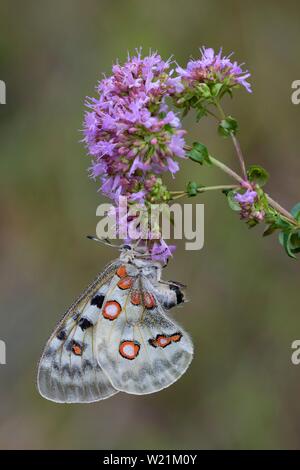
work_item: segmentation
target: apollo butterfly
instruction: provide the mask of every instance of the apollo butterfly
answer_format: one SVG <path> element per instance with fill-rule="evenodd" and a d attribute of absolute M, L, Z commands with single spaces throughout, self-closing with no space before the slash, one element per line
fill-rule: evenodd
<path fill-rule="evenodd" d="M 68 310 L 50 338 L 41 357 L 38 370 L 38 389 L 42 396 L 55 402 L 65 403 L 92 402 L 107 398 L 121 391 L 132 394 L 148 394 L 164 389 L 180 378 L 191 362 L 193 355 L 193 346 L 188 334 L 166 313 L 169 309 L 185 301 L 183 285 L 172 281 L 161 281 L 162 266 L 160 262 L 145 258 L 127 247 L 123 247 L 119 258 L 108 265 L 87 288 Z"/>

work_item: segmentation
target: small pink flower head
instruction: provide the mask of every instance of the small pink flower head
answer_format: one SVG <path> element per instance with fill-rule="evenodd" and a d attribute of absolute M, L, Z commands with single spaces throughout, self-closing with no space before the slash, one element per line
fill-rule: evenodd
<path fill-rule="evenodd" d="M 222 56 L 222 47 L 217 54 L 214 50 L 215 49 L 202 47 L 200 50 L 201 58 L 196 60 L 190 60 L 185 69 L 181 67 L 176 68 L 179 75 L 188 85 L 193 87 L 199 83 L 221 83 L 226 85 L 230 88 L 239 85 L 243 86 L 250 94 L 252 92 L 250 83 L 246 80 L 251 76 L 248 70 L 243 70 L 242 65 L 238 65 L 236 61 L 232 62 L 230 58 L 232 54 L 226 56 Z"/>
<path fill-rule="evenodd" d="M 257 197 L 257 192 L 253 190 L 248 189 L 245 193 L 241 194 L 236 192 L 235 199 L 239 204 L 243 205 L 248 204 L 253 205 Z"/>
<path fill-rule="evenodd" d="M 252 215 L 253 215 L 253 218 L 259 222 L 262 222 L 264 220 L 265 216 L 265 212 L 262 210 L 258 211 L 254 211 Z"/>
<path fill-rule="evenodd" d="M 261 206 L 261 202 L 259 193 L 254 188 L 257 186 L 253 183 L 245 181 L 241 183 L 242 188 L 248 188 L 242 193 L 236 192 L 234 196 L 234 200 L 239 204 L 240 208 L 240 214 L 241 218 L 247 220 L 250 224 L 250 221 L 258 223 L 263 221 L 265 217 L 265 211 Z"/>

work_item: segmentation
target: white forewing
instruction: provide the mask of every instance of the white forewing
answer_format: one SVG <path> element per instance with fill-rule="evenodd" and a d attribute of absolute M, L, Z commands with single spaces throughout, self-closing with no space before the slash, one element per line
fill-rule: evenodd
<path fill-rule="evenodd" d="M 41 358 L 38 370 L 38 389 L 42 396 L 52 401 L 66 403 L 92 402 L 107 398 L 117 392 L 97 361 L 96 356 L 95 328 L 101 311 L 101 307 L 106 293 L 109 289 L 112 277 L 118 263 L 112 263 L 83 293 L 67 312 L 49 339 Z"/>

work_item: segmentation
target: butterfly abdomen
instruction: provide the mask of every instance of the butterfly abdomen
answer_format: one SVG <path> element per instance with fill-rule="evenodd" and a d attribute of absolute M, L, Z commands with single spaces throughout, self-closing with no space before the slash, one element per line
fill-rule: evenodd
<path fill-rule="evenodd" d="M 185 296 L 184 292 L 182 288 L 175 284 L 170 284 L 170 290 L 171 290 L 175 293 L 176 297 L 176 305 L 178 305 L 184 302 L 185 300 Z"/>
<path fill-rule="evenodd" d="M 172 282 L 168 282 L 164 283 L 158 283 L 158 286 L 156 286 L 155 293 L 159 300 L 162 304 L 165 309 L 170 309 L 176 306 L 185 302 L 186 300 L 185 294 L 183 286 L 176 284 Z"/>

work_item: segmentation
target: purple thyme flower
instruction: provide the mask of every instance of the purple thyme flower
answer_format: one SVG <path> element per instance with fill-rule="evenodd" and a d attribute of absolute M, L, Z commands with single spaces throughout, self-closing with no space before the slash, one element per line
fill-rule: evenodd
<path fill-rule="evenodd" d="M 252 205 L 255 201 L 257 197 L 257 192 L 253 190 L 248 189 L 245 193 L 241 194 L 240 193 L 236 193 L 234 198 L 240 205 L 248 204 Z"/>
<path fill-rule="evenodd" d="M 173 174 L 179 170 L 178 164 L 173 158 L 177 157 L 184 158 L 184 137 L 185 131 L 181 130 L 181 122 L 174 112 L 170 111 L 166 103 L 166 98 L 183 90 L 183 85 L 180 77 L 173 77 L 173 72 L 170 68 L 170 61 L 164 62 L 159 55 L 154 53 L 143 58 L 138 50 L 136 55 L 128 58 L 127 62 L 123 65 L 117 64 L 113 66 L 112 75 L 100 81 L 97 88 L 99 94 L 98 98 L 88 98 L 86 104 L 90 110 L 86 112 L 84 122 L 84 141 L 92 158 L 90 174 L 94 179 L 101 179 L 101 191 L 115 201 L 120 195 L 126 195 L 130 201 L 140 200 L 142 195 L 146 199 L 149 192 L 147 182 L 155 176 L 168 171 Z"/>
<path fill-rule="evenodd" d="M 260 206 L 260 201 L 259 196 L 257 192 L 253 187 L 253 185 L 249 182 L 245 181 L 241 183 L 242 188 L 247 188 L 245 192 L 241 194 L 237 192 L 234 197 L 234 199 L 240 206 L 240 217 L 249 221 L 253 220 L 257 222 L 263 222 L 265 215 L 265 211 Z"/>
<path fill-rule="evenodd" d="M 243 71 L 242 66 L 244 64 L 239 65 L 236 61 L 232 62 L 230 59 L 232 53 L 227 56 L 222 56 L 222 47 L 217 54 L 212 48 L 206 48 L 204 47 L 200 49 L 201 55 L 201 59 L 195 60 L 190 60 L 187 65 L 186 69 L 181 67 L 177 67 L 176 71 L 182 79 L 187 82 L 189 86 L 193 86 L 198 83 L 209 83 L 213 82 L 218 83 L 225 83 L 227 86 L 232 87 L 236 85 L 241 85 L 250 93 L 252 92 L 250 83 L 246 81 L 250 76 L 248 70 Z"/>
<path fill-rule="evenodd" d="M 155 241 L 152 247 L 151 252 L 151 258 L 154 260 L 159 260 L 164 262 L 165 263 L 167 262 L 169 257 L 172 256 L 173 252 L 177 249 L 175 245 L 169 245 L 161 238 L 157 241 Z"/>
<path fill-rule="evenodd" d="M 98 98 L 88 98 L 86 104 L 89 109 L 85 114 L 84 125 L 84 141 L 92 160 L 90 176 L 101 181 L 101 191 L 115 202 L 114 210 L 117 216 L 115 231 L 128 243 L 144 245 L 152 259 L 166 261 L 176 247 L 166 245 L 159 232 L 155 234 L 146 227 L 146 234 L 144 227 L 138 222 L 138 215 L 133 215 L 128 212 L 123 213 L 116 204 L 121 196 L 126 196 L 131 210 L 139 206 L 139 212 L 145 213 L 149 210 L 145 202 L 168 201 L 169 194 L 158 175 L 165 172 L 175 173 L 180 169 L 175 157 L 184 158 L 184 134 L 179 117 L 167 106 L 166 98 L 183 91 L 184 87 L 179 76 L 173 76 L 174 69 L 170 71 L 170 61 L 164 62 L 159 55 L 155 53 L 143 58 L 139 50 L 135 56 L 129 57 L 124 65 L 117 64 L 113 66 L 112 75 L 101 80 L 97 85 Z"/>

